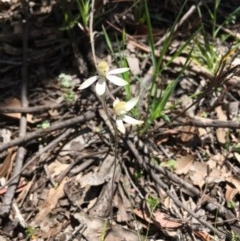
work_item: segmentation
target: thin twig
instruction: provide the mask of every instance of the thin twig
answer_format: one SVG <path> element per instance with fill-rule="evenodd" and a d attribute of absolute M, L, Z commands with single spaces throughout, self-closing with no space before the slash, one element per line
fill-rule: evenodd
<path fill-rule="evenodd" d="M 240 127 L 240 121 L 230 121 L 232 120 L 227 121 L 217 120 L 205 118 L 197 117 L 198 118 L 193 118 L 186 120 L 181 121 L 183 122 L 175 122 L 170 125 L 174 127 L 177 126 L 188 126 L 205 127 L 209 127 L 222 128 L 239 129 Z"/>
<path fill-rule="evenodd" d="M 159 165 L 155 165 L 150 163 L 148 163 L 149 167 L 151 170 L 155 170 L 163 175 L 168 179 L 176 183 L 181 187 L 188 191 L 189 195 L 193 197 L 199 197 L 200 195 L 200 194 L 199 190 L 187 182 L 183 180 L 173 173 L 169 171 L 165 168 Z"/>
<path fill-rule="evenodd" d="M 92 0 L 91 10 L 89 24 L 90 40 L 91 44 L 91 48 L 93 56 L 93 60 L 94 60 L 95 67 L 97 67 L 97 64 L 95 52 L 94 36 L 93 26 L 94 14 L 94 12 L 95 0 Z"/>
<path fill-rule="evenodd" d="M 97 162 L 93 158 L 99 157 L 100 154 L 104 154 L 106 152 L 104 151 L 100 151 L 98 152 L 92 153 L 80 155 L 76 160 L 72 163 L 64 170 L 59 174 L 55 180 L 58 183 L 60 183 L 66 175 L 70 172 L 72 168 L 82 162 L 79 169 L 78 168 L 78 173 L 79 173 L 87 167 L 94 162 Z M 88 161 L 84 159 L 89 159 L 87 158 L 92 158 Z"/>
<path fill-rule="evenodd" d="M 23 49 L 23 61 L 21 77 L 22 77 L 21 94 L 21 103 L 23 108 L 29 107 L 28 106 L 27 94 L 28 80 L 28 68 L 27 64 L 28 46 L 28 2 L 25 0 L 23 0 L 22 3 L 24 18 L 22 22 L 23 26 L 23 35 L 22 39 Z M 14 175 L 18 176 L 11 182 L 10 183 L 6 193 L 4 196 L 3 203 L 0 213 L 1 216 L 5 216 L 8 215 L 11 209 L 12 204 L 14 197 L 15 191 L 17 187 L 18 181 L 19 183 L 19 178 L 18 173 L 20 175 L 23 164 L 24 159 L 27 151 L 26 150 L 23 146 L 20 146 L 17 152 L 16 159 L 13 171 L 13 175 Z M 19 136 L 20 138 L 25 136 L 27 129 L 27 121 L 26 114 L 22 114 L 21 116 L 20 123 L 20 127 Z"/>
<path fill-rule="evenodd" d="M 40 129 L 35 131 L 31 133 L 29 133 L 22 137 L 17 138 L 9 142 L 0 145 L 0 152 L 1 152 L 9 148 L 9 147 L 16 146 L 21 144 L 21 145 L 31 140 L 45 135 L 51 132 L 64 128 L 76 125 L 77 124 L 88 121 L 94 118 L 95 114 L 93 111 L 87 111 L 87 112 L 81 115 L 67 120 L 61 121 L 56 122 L 52 124 L 53 125 L 49 127 L 44 129 Z"/>
<path fill-rule="evenodd" d="M 131 177 L 127 168 L 124 161 L 123 162 L 122 160 L 121 165 L 123 168 L 126 174 L 129 181 L 132 186 L 136 191 L 141 199 L 144 199 L 144 197 L 139 188 L 137 187 L 132 179 L 132 177 Z"/>
<path fill-rule="evenodd" d="M 20 225 L 24 228 L 26 228 L 28 224 L 27 223 L 24 218 L 15 200 L 14 199 L 12 206 L 13 210 L 15 214 L 16 219 L 19 221 Z"/>
<path fill-rule="evenodd" d="M 155 181 L 168 195 L 175 203 L 178 206 L 182 208 L 186 211 L 193 217 L 196 219 L 202 224 L 207 227 L 220 237 L 221 237 L 224 235 L 220 232 L 208 222 L 200 218 L 187 207 L 175 196 L 170 192 L 167 185 L 161 181 L 161 178 L 155 173 L 153 171 L 149 166 L 142 158 L 138 153 L 133 143 L 129 140 L 127 140 L 127 144 L 129 148 L 132 152 L 141 165 L 145 168 L 144 169 L 150 173 L 152 177 Z"/>
<path fill-rule="evenodd" d="M 190 17 L 201 4 L 201 0 L 199 3 L 190 7 L 190 8 L 184 15 L 180 20 L 174 27 L 173 31 L 167 32 L 168 33 L 164 35 L 155 45 L 155 46 L 159 46 L 160 45 L 168 38 L 169 38 L 170 35 L 177 31 L 182 24 Z"/>
<path fill-rule="evenodd" d="M 34 113 L 41 112 L 53 109 L 58 109 L 68 105 L 65 103 L 63 104 L 56 104 L 40 106 L 30 107 L 0 107 L 0 113 Z"/>
<path fill-rule="evenodd" d="M 208 222 L 204 220 L 201 218 L 189 208 L 178 199 L 178 197 L 173 194 L 169 189 L 167 185 L 163 182 L 161 180 L 158 175 L 157 175 L 153 172 L 151 172 L 151 175 L 152 177 L 155 181 L 166 193 L 174 202 L 177 206 L 185 210 L 186 211 L 199 222 L 210 229 L 210 230 L 214 232 L 218 237 L 223 238 L 224 234 L 219 231 Z M 226 239 L 221 239 L 224 240 Z"/>
<path fill-rule="evenodd" d="M 106 115 L 105 123 L 109 126 L 109 129 L 111 133 L 114 137 L 114 166 L 112 178 L 112 185 L 111 200 L 113 201 L 114 194 L 116 187 L 116 171 L 119 166 L 118 154 L 119 148 L 118 141 L 119 143 L 118 131 L 116 125 L 112 119 L 110 114 L 108 110 L 108 108 L 106 104 L 106 100 L 99 97 L 101 101 L 103 108 L 104 112 Z M 111 205 L 111 220 L 113 220 L 113 210 Z M 103 113 L 101 110 L 99 111 L 100 113 L 102 112 L 102 116 L 103 118 Z M 112 206 L 112 201 L 111 204 Z"/>

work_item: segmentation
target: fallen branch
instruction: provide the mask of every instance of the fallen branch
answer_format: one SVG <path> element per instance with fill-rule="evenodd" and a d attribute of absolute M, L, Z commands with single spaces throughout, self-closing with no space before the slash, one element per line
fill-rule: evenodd
<path fill-rule="evenodd" d="M 27 63 L 28 51 L 28 35 L 29 31 L 28 24 L 28 4 L 26 1 L 22 1 L 22 5 L 24 17 L 23 26 L 23 35 L 22 39 L 23 53 L 23 62 L 21 76 L 22 80 L 21 89 L 21 104 L 23 108 L 29 107 L 28 106 L 27 90 L 28 84 L 28 67 Z M 14 198 L 15 191 L 16 191 L 19 180 L 19 178 L 18 173 L 20 175 L 23 164 L 24 159 L 27 151 L 26 150 L 22 145 L 18 149 L 17 153 L 14 167 L 13 171 L 13 175 L 17 176 L 15 180 L 14 180 L 10 183 L 6 193 L 4 196 L 1 209 L 0 210 L 0 214 L 1 216 L 5 216 L 9 214 L 11 210 L 12 205 Z M 24 137 L 26 133 L 27 129 L 27 119 L 26 114 L 22 114 L 20 119 L 19 134 L 19 138 Z M 21 217 L 22 222 L 20 222 L 23 226 L 25 228 L 27 224 L 26 223 Z M 19 210 L 19 215 L 17 215 L 22 217 Z"/>
<path fill-rule="evenodd" d="M 164 190 L 167 194 L 174 202 L 177 206 L 182 208 L 183 209 L 187 212 L 199 222 L 203 225 L 207 227 L 212 231 L 218 236 L 222 239 L 224 234 L 223 234 L 214 227 L 208 222 L 199 217 L 191 210 L 185 205 L 169 190 L 167 185 L 163 182 L 162 182 L 160 176 L 155 173 L 149 164 L 145 162 L 139 154 L 133 143 L 129 140 L 127 140 L 127 144 L 129 148 L 132 152 L 141 165 L 143 166 L 146 171 L 148 171 L 158 186 Z"/>
<path fill-rule="evenodd" d="M 170 125 L 175 126 L 188 126 L 205 127 L 209 127 L 222 128 L 239 129 L 240 127 L 240 121 L 226 121 L 210 119 L 206 118 L 198 117 L 196 118 L 188 119 L 188 120 L 180 122 L 175 122 Z"/>
<path fill-rule="evenodd" d="M 32 113 L 41 112 L 53 109 L 58 109 L 68 105 L 65 103 L 63 104 L 57 104 L 47 105 L 32 107 L 0 107 L 0 113 Z"/>
<path fill-rule="evenodd" d="M 76 124 L 80 124 L 80 123 L 89 121 L 90 119 L 94 118 L 95 114 L 93 111 L 87 111 L 87 112 L 83 114 L 80 116 L 76 117 L 66 120 L 58 122 L 56 122 L 51 126 L 47 128 L 37 130 L 31 133 L 29 133 L 22 137 L 17 138 L 7 143 L 0 145 L 0 152 L 1 152 L 13 146 L 22 145 L 31 140 L 45 135 L 51 132 L 64 128 L 76 125 Z"/>

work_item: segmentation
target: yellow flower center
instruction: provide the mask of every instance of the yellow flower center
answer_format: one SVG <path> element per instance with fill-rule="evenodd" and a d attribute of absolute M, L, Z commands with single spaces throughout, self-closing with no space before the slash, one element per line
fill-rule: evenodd
<path fill-rule="evenodd" d="M 122 101 L 120 101 L 116 103 L 113 108 L 114 108 L 114 111 L 117 116 L 125 115 L 127 113 L 126 108 L 126 102 Z"/>
<path fill-rule="evenodd" d="M 106 61 L 101 61 L 97 66 L 97 68 L 99 76 L 101 76 L 105 77 L 108 71 L 109 71 L 109 67 Z"/>

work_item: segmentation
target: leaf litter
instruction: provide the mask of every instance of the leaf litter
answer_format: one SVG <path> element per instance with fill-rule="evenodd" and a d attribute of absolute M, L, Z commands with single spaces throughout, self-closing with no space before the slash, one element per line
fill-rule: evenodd
<path fill-rule="evenodd" d="M 13 201 L 13 207 L 8 216 L 1 216 L 1 227 L 0 240 L 105 240 L 109 241 L 166 240 L 224 240 L 229 234 L 240 235 L 239 218 L 239 194 L 240 188 L 239 169 L 239 130 L 214 126 L 198 126 L 194 123 L 207 120 L 213 123 L 236 121 L 239 114 L 239 105 L 238 76 L 228 79 L 222 86 L 227 89 L 220 97 L 213 91 L 211 96 L 204 97 L 180 116 L 176 115 L 193 104 L 193 99 L 188 97 L 211 86 L 213 75 L 206 67 L 197 65 L 191 62 L 182 81 L 171 98 L 172 103 L 178 106 L 180 98 L 181 108 L 168 112 L 174 122 L 162 128 L 163 119 L 157 120 L 149 135 L 135 137 L 131 134 L 123 138 L 119 138 L 117 160 L 114 156 L 111 124 L 107 123 L 95 95 L 89 90 L 81 93 L 77 91 L 78 84 L 91 74 L 86 68 L 92 61 L 85 56 L 86 50 L 73 48 L 68 38 L 60 29 L 61 25 L 54 16 L 54 5 L 43 6 L 39 3 L 33 3 L 40 8 L 30 8 L 35 14 L 35 32 L 31 29 L 29 39 L 32 48 L 29 63 L 31 67 L 28 74 L 31 79 L 29 87 L 29 109 L 22 113 L 27 113 L 28 132 L 32 133 L 41 129 L 41 135 L 31 140 L 25 140 L 21 143 L 26 149 L 25 163 L 32 159 L 34 161 L 23 170 Z M 0 141 L 4 144 L 18 137 L 18 122 L 21 118 L 21 101 L 18 95 L 20 71 L 14 73 L 16 66 L 0 62 L 2 77 L 0 85 L 1 96 L 0 111 Z M 137 24 L 128 18 L 125 20 L 127 35 L 127 47 L 124 52 L 128 65 L 135 77 L 146 79 L 146 87 L 152 77 L 146 27 L 145 23 Z M 0 50 L 3 55 L 16 64 L 21 56 L 22 50 L 17 43 L 21 41 L 17 34 L 22 29 L 16 27 L 14 32 L 9 25 L 3 29 L 0 39 L 6 35 L 11 40 L 8 44 L 4 43 Z M 8 182 L 12 164 L 16 159 L 16 147 L 12 147 L 1 154 L 1 197 L 10 187 Z M 89 109 L 94 114 L 92 118 L 79 124 L 61 128 L 49 133 L 44 132 L 44 121 L 48 121 L 50 126 L 86 113 Z M 66 91 L 58 81 L 59 72 L 66 70 L 75 81 L 70 89 L 78 98 L 66 99 Z M 179 56 L 162 74 L 161 78 L 169 80 L 170 76 L 174 76 L 186 60 L 186 56 Z M 3 0 L 3 15 L 0 19 L 1 24 L 4 20 L 14 21 L 11 11 L 20 12 L 18 1 L 11 4 Z M 134 92 L 140 91 L 143 95 L 140 100 L 141 114 L 145 114 L 146 106 L 146 89 L 140 88 L 136 82 Z M 164 29 L 159 26 L 154 26 L 154 40 L 157 42 Z M 118 33 L 111 28 L 122 13 L 116 12 L 115 19 L 107 18 L 110 23 L 108 31 Z M 176 34 L 177 44 L 181 43 L 181 28 Z M 109 3 L 98 7 L 111 9 L 114 3 Z M 84 40 L 75 39 L 76 43 L 85 47 Z M 52 26 L 46 25 L 48 17 L 54 20 Z M 6 131 L 10 132 L 11 139 L 6 140 Z M 72 62 L 83 63 L 76 68 Z M 127 7 L 125 15 L 132 16 Z M 239 56 L 236 57 L 235 66 L 239 63 Z M 173 44 L 170 49 L 173 53 L 175 48 Z M 168 61 L 171 56 L 166 56 L 164 61 Z M 0 205 L 1 209 L 4 204 L 2 199 Z M 47 12 L 46 19 L 41 17 Z M 185 124 L 189 119 L 191 123 Z M 104 45 L 103 40 L 98 40 Z"/>

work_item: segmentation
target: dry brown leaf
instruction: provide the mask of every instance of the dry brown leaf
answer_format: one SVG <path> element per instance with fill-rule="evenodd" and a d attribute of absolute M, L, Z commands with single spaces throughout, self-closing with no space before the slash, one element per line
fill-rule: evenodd
<path fill-rule="evenodd" d="M 16 148 L 14 147 L 8 149 L 8 153 L 4 161 L 0 165 L 0 177 L 6 177 L 7 180 L 12 171 L 13 162 L 16 156 Z"/>
<path fill-rule="evenodd" d="M 148 36 L 148 26 L 145 24 L 140 23 L 135 21 L 131 19 L 125 19 L 124 22 L 124 24 L 127 26 L 125 27 L 131 31 L 134 31 L 134 36 L 141 36 L 139 37 L 143 38 Z M 158 41 L 159 40 L 159 36 L 162 36 L 163 34 L 163 30 L 157 29 L 158 28 L 153 28 L 152 31 L 154 41 Z"/>
<path fill-rule="evenodd" d="M 135 209 L 134 212 L 135 215 L 146 221 L 151 224 L 154 224 L 161 229 L 176 229 L 182 226 L 182 223 L 176 221 L 172 221 L 172 220 L 165 218 L 167 217 L 165 213 L 160 212 L 156 212 L 151 215 L 151 217 L 148 216 L 146 212 L 145 214 L 142 210 L 139 210 Z"/>
<path fill-rule="evenodd" d="M 183 142 L 188 142 L 192 140 L 195 136 L 197 132 L 197 131 L 196 127 L 192 126 L 184 126 L 182 129 L 183 135 L 182 133 L 181 140 Z"/>
<path fill-rule="evenodd" d="M 83 149 L 88 147 L 91 143 L 91 140 L 88 140 L 91 138 L 87 133 L 83 134 L 83 133 L 78 136 L 74 138 L 70 141 L 65 144 L 61 149 L 60 153 L 58 153 L 62 156 L 71 155 L 74 151 L 78 151 L 77 152 Z"/>
<path fill-rule="evenodd" d="M 233 188 L 229 185 L 226 185 L 226 189 L 225 196 L 227 202 L 232 201 L 233 199 L 236 195 L 236 193 L 237 195 L 239 191 L 235 188 Z"/>
<path fill-rule="evenodd" d="M 198 237 L 199 238 L 201 239 L 199 240 L 206 241 L 215 241 L 215 238 L 211 236 L 205 232 L 201 231 L 194 231 L 194 235 Z"/>
<path fill-rule="evenodd" d="M 141 218 L 151 224 L 153 224 L 166 234 L 168 236 L 172 236 L 170 237 L 176 236 L 177 229 L 182 225 L 181 223 L 174 221 L 172 221 L 166 218 L 166 214 L 165 214 L 161 212 L 157 212 L 152 214 L 151 217 L 148 217 L 147 213 L 142 212 L 144 211 L 136 210 L 135 208 L 134 212 L 137 216 Z M 149 229 L 149 227 L 144 225 L 142 226 L 146 228 L 147 229 Z"/>
<path fill-rule="evenodd" d="M 192 180 L 193 184 L 199 186 L 201 188 L 205 183 L 205 179 L 207 175 L 207 164 L 205 163 L 198 162 L 194 162 L 190 169 L 190 179 Z"/>
<path fill-rule="evenodd" d="M 175 173 L 180 175 L 183 174 L 187 174 L 189 171 L 191 167 L 194 160 L 194 156 L 190 155 L 186 155 L 188 156 L 181 156 L 181 157 L 176 159 Z"/>
<path fill-rule="evenodd" d="M 145 239 L 138 234 L 130 230 L 124 229 L 122 226 L 118 225 L 110 225 L 108 220 L 102 219 L 95 217 L 91 217 L 86 214 L 82 212 L 77 212 L 79 213 L 73 214 L 74 218 L 78 220 L 79 222 L 84 224 L 86 228 L 84 229 L 83 229 L 82 233 L 87 240 L 94 241 L 104 240 L 107 241 L 121 241 L 125 240 L 130 241 L 140 241 Z"/>
<path fill-rule="evenodd" d="M 210 169 L 216 168 L 217 164 L 218 166 L 222 166 L 224 161 L 225 161 L 225 158 L 223 154 L 219 153 L 218 153 L 214 155 L 210 157 L 210 158 L 207 162 L 208 165 Z"/>
<path fill-rule="evenodd" d="M 122 202 L 122 198 L 121 200 L 118 201 L 118 206 L 117 204 L 118 209 L 117 213 L 117 217 L 116 217 L 118 222 L 120 223 L 129 221 L 129 215 L 127 213 L 126 208 L 124 204 L 126 203 Z M 120 197 L 118 198 L 120 199 Z"/>
<path fill-rule="evenodd" d="M 63 224 L 64 223 L 54 223 L 54 225 L 52 226 L 48 225 L 50 226 L 47 232 L 46 232 L 39 230 L 37 234 L 40 237 L 48 240 L 51 238 L 49 237 L 54 237 L 61 232 Z"/>
<path fill-rule="evenodd" d="M 207 178 L 207 182 L 210 183 L 218 183 L 224 181 L 225 181 L 226 177 L 229 176 L 228 173 L 227 173 L 223 171 L 225 170 L 221 169 L 222 170 L 216 168 L 212 169 Z"/>
<path fill-rule="evenodd" d="M 96 172 L 98 173 L 87 173 L 86 175 L 82 176 L 81 177 L 76 179 L 79 183 L 81 187 L 82 188 L 83 188 L 89 185 L 92 186 L 97 186 L 102 184 L 106 182 L 106 180 L 108 180 L 111 175 L 107 175 L 102 173 Z"/>
<path fill-rule="evenodd" d="M 82 188 L 88 186 L 88 185 L 92 186 L 96 186 L 100 185 L 104 183 L 112 178 L 113 169 L 114 157 L 110 155 L 108 155 L 104 160 L 98 172 L 90 173 L 85 174 L 87 175 L 81 176 L 83 175 L 79 175 L 76 177 L 76 181 L 80 184 Z"/>
<path fill-rule="evenodd" d="M 50 109 L 48 112 L 51 117 L 58 117 L 59 115 L 59 111 L 56 109 Z"/>
<path fill-rule="evenodd" d="M 153 212 L 153 217 L 152 217 L 154 224 L 160 227 L 161 228 L 176 229 L 182 226 L 182 223 L 175 221 L 170 220 L 166 218 L 166 214 L 161 212 L 155 212 L 154 214 Z"/>
<path fill-rule="evenodd" d="M 49 190 L 47 198 L 42 204 L 39 208 L 40 211 L 39 212 L 36 216 L 34 222 L 36 224 L 40 224 L 43 220 L 47 219 L 46 218 L 53 209 L 57 206 L 59 199 L 63 197 L 64 195 L 64 186 L 67 181 L 67 177 L 66 176 L 57 188 L 52 188 Z"/>
<path fill-rule="evenodd" d="M 7 150 L 7 151 L 0 153 L 1 162 L 0 165 L 0 177 L 5 177 L 7 180 L 12 170 L 12 165 L 16 155 L 15 149 L 16 148 L 12 147 Z M 0 131 L 0 136 L 1 138 L 0 143 L 6 143 L 10 141 L 11 141 L 12 132 L 9 130 L 5 128 L 1 128 Z"/>
<path fill-rule="evenodd" d="M 143 211 L 143 210 L 134 209 L 133 211 L 135 215 L 146 221 L 151 224 L 154 222 L 148 217 L 148 215 L 144 212 Z"/>
<path fill-rule="evenodd" d="M 139 65 L 139 60 L 140 59 L 136 58 L 136 56 L 127 56 L 126 59 L 127 59 L 128 65 L 131 71 L 134 75 L 139 75 L 141 72 Z"/>
<path fill-rule="evenodd" d="M 66 170 L 69 166 L 69 164 L 65 164 L 60 162 L 61 161 L 56 160 L 55 161 L 49 164 L 48 169 L 52 176 L 53 177 L 55 177 L 59 175 L 62 171 Z"/>
<path fill-rule="evenodd" d="M 19 99 L 15 98 L 9 98 L 2 104 L 0 104 L 0 107 L 5 108 L 21 108 L 21 103 Z M 0 113 L 3 115 L 16 119 L 20 119 L 21 117 L 21 113 Z M 33 120 L 33 116 L 31 114 L 27 114 L 27 118 L 26 116 L 27 122 L 31 123 L 35 123 L 36 121 L 40 121 L 38 120 Z"/>
<path fill-rule="evenodd" d="M 237 189 L 239 193 L 240 191 L 240 178 L 235 177 L 231 176 L 231 177 L 226 178 L 226 182 L 227 180 L 230 184 L 231 182 Z"/>
<path fill-rule="evenodd" d="M 216 132 L 216 136 L 219 143 L 224 144 L 227 142 L 227 129 L 225 128 L 217 128 Z M 227 121 L 227 117 L 223 110 L 221 106 L 219 106 L 215 108 L 216 113 L 219 120 L 226 121 Z"/>
<path fill-rule="evenodd" d="M 119 194 L 114 195 L 114 205 L 118 208 L 117 215 L 117 221 L 120 222 L 128 222 L 130 217 L 130 216 L 127 211 L 130 210 L 131 210 L 131 204 L 126 194 L 121 185 L 119 185 Z"/>
<path fill-rule="evenodd" d="M 211 170 L 217 167 L 217 163 L 216 162 L 214 159 L 210 158 L 206 163 L 208 166 L 210 170 Z"/>
<path fill-rule="evenodd" d="M 167 129 L 157 137 L 156 142 L 157 145 L 161 145 L 163 143 L 167 142 L 169 139 L 169 137 L 173 137 L 173 136 L 178 134 L 178 131 L 177 130 Z"/>

